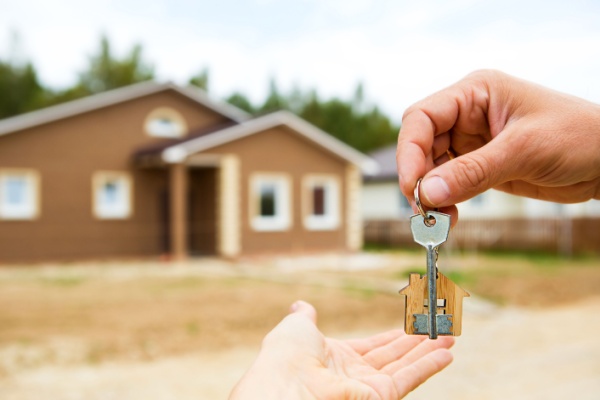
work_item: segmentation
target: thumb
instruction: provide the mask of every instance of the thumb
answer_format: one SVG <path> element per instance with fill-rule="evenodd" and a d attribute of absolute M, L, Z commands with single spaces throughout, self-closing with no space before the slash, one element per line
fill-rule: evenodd
<path fill-rule="evenodd" d="M 472 152 L 462 155 L 435 168 L 425 175 L 420 187 L 423 202 L 430 207 L 441 207 L 454 205 L 480 194 L 509 180 L 517 163 L 509 158 L 508 154 L 500 140 L 496 138 L 491 142 Z"/>

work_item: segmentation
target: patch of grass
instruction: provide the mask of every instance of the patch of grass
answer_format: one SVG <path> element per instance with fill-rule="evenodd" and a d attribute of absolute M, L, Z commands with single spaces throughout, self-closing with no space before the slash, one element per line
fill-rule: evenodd
<path fill-rule="evenodd" d="M 536 265 L 545 266 L 554 266 L 562 264 L 567 258 L 559 254 L 553 252 L 537 251 L 527 251 L 513 250 L 509 251 L 503 250 L 489 250 L 482 252 L 484 255 L 492 259 L 520 260 L 524 260 Z"/>
<path fill-rule="evenodd" d="M 361 286 L 354 283 L 349 283 L 343 286 L 343 290 L 346 294 L 357 296 L 364 299 L 370 299 L 374 297 L 377 292 L 375 288 L 369 287 Z"/>
<path fill-rule="evenodd" d="M 41 281 L 44 285 L 60 287 L 74 287 L 78 286 L 82 284 L 86 281 L 83 277 L 69 276 L 60 276 L 62 277 L 46 278 L 42 278 Z"/>
<path fill-rule="evenodd" d="M 186 325 L 186 333 L 187 331 L 188 335 L 193 336 L 197 335 L 199 331 L 199 325 L 197 321 L 189 321 Z"/>
<path fill-rule="evenodd" d="M 445 274 L 449 279 L 455 283 L 460 286 L 464 285 L 467 286 L 472 285 L 476 283 L 478 278 L 477 272 L 473 271 L 450 271 Z"/>

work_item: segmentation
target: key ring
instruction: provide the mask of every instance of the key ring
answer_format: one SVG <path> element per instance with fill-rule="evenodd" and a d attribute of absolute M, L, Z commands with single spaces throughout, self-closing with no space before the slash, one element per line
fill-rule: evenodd
<path fill-rule="evenodd" d="M 430 227 L 434 225 L 435 225 L 436 221 L 435 217 L 427 212 L 425 212 L 421 203 L 419 194 L 420 192 L 420 185 L 423 178 L 419 178 L 415 187 L 414 192 L 415 202 L 419 212 L 423 218 L 426 226 Z"/>

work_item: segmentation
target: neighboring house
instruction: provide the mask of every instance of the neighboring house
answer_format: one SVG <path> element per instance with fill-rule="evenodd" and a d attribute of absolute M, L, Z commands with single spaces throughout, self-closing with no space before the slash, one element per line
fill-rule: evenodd
<path fill-rule="evenodd" d="M 269 252 L 292 252 L 359 249 L 362 244 L 362 227 L 359 205 L 361 174 L 376 168 L 370 159 L 292 114 L 280 112 L 252 119 L 235 107 L 212 101 L 201 90 L 146 82 L 0 121 L 0 262 L 18 261 L 169 255 L 179 259 L 191 254 L 210 254 L 228 257 Z"/>
<path fill-rule="evenodd" d="M 413 213 L 411 208 L 406 198 L 401 192 L 399 188 L 398 177 L 396 165 L 396 145 L 391 145 L 372 152 L 368 155 L 378 164 L 378 171 L 373 174 L 365 174 L 363 177 L 363 187 L 361 203 L 363 220 L 371 220 L 408 219 Z"/>
<path fill-rule="evenodd" d="M 479 219 L 536 218 L 543 218 L 600 216 L 600 201 L 594 200 L 577 204 L 560 204 L 520 197 L 494 190 L 490 190 L 458 205 L 460 220 Z M 364 220 L 382 220 L 407 219 L 413 212 L 408 202 L 399 189 L 396 165 L 396 145 L 395 144 L 374 151 L 368 155 L 379 165 L 379 170 L 376 174 L 364 175 L 363 180 L 362 213 Z"/>

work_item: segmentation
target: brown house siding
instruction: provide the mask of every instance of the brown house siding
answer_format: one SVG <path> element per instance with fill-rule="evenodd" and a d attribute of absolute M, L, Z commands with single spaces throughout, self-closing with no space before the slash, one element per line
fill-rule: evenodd
<path fill-rule="evenodd" d="M 0 168 L 24 168 L 37 170 L 40 175 L 40 216 L 35 220 L 13 221 L 0 220 L 0 262 L 123 256 L 133 256 L 159 254 L 164 250 L 161 240 L 164 223 L 161 219 L 161 192 L 167 188 L 167 172 L 163 170 L 141 170 L 131 165 L 131 154 L 136 148 L 168 140 L 150 137 L 144 131 L 143 123 L 148 113 L 158 107 L 172 107 L 182 114 L 191 130 L 205 126 L 225 122 L 226 118 L 197 104 L 174 92 L 163 92 L 79 115 L 55 122 L 0 137 Z M 98 171 L 128 171 L 133 179 L 133 212 L 130 218 L 122 220 L 101 220 L 94 217 L 92 210 L 92 175 Z"/>
<path fill-rule="evenodd" d="M 285 127 L 277 127 L 205 151 L 206 154 L 236 154 L 240 161 L 241 169 L 241 254 L 251 254 L 269 252 L 303 252 L 346 249 L 345 217 L 346 213 L 345 194 L 346 189 L 345 176 L 347 161 L 341 159 Z M 261 172 L 284 173 L 292 179 L 292 227 L 286 231 L 264 232 L 255 231 L 250 225 L 249 182 L 252 174 Z M 308 174 L 332 174 L 340 179 L 340 225 L 336 230 L 319 231 L 307 230 L 303 224 L 302 201 L 302 178 Z"/>

